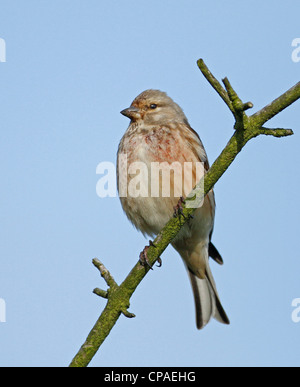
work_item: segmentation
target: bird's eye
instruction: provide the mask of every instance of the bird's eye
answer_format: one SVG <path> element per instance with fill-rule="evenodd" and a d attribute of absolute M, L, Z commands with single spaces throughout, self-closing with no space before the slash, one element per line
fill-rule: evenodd
<path fill-rule="evenodd" d="M 150 108 L 153 109 L 157 108 L 157 104 L 152 104 L 151 103 Z"/>

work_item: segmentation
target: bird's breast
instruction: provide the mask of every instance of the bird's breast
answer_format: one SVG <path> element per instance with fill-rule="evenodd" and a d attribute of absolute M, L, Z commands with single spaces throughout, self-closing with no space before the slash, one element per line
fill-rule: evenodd
<path fill-rule="evenodd" d="M 171 127 L 158 126 L 147 130 L 140 128 L 127 132 L 121 141 L 118 154 L 118 160 L 124 159 L 124 165 L 118 166 L 119 174 L 119 184 L 122 183 L 122 192 L 127 192 L 121 199 L 122 206 L 130 220 L 143 232 L 149 234 L 156 234 L 172 216 L 176 204 L 181 196 L 187 196 L 203 175 L 200 167 L 200 177 L 196 172 L 196 164 L 200 161 L 197 153 L 192 150 L 191 143 L 194 139 L 188 140 L 184 132 Z"/>
<path fill-rule="evenodd" d="M 125 136 L 124 135 L 122 151 L 127 154 L 128 162 L 132 162 L 139 161 L 147 163 L 152 162 L 164 162 L 162 161 L 172 162 L 176 161 L 181 162 L 187 161 L 187 159 L 194 159 L 193 155 L 190 148 L 181 131 L 171 127 L 159 126 L 147 129 L 139 128 Z"/>

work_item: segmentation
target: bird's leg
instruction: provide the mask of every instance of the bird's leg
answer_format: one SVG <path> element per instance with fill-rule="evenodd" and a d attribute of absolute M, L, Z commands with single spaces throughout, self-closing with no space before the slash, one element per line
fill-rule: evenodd
<path fill-rule="evenodd" d="M 184 218 L 183 209 L 182 205 L 185 204 L 185 201 L 183 197 L 181 196 L 178 201 L 177 205 L 172 208 L 174 208 L 174 212 L 173 217 L 176 217 L 182 215 Z"/>
<path fill-rule="evenodd" d="M 185 199 L 181 196 L 176 206 L 174 206 L 174 210 L 173 217 L 177 217 L 184 216 L 182 217 L 186 220 L 187 219 L 183 212 L 183 206 L 181 205 L 185 204 Z M 193 215 L 189 215 L 188 218 L 188 219 L 192 219 L 194 218 Z"/>
<path fill-rule="evenodd" d="M 149 246 L 145 246 L 145 247 L 142 252 L 141 252 L 139 256 L 139 260 L 141 264 L 141 265 L 146 266 L 146 265 L 152 270 L 153 270 L 152 266 L 150 264 L 147 254 L 148 250 L 150 246 L 156 247 L 154 243 L 150 240 L 149 242 Z M 162 261 L 160 257 L 158 257 L 157 262 L 158 260 L 158 265 L 156 266 L 160 267 L 162 265 Z"/>
<path fill-rule="evenodd" d="M 145 246 L 145 247 L 142 252 L 141 252 L 139 256 L 139 260 L 142 266 L 146 266 L 147 265 L 152 271 L 153 269 L 151 265 L 150 266 L 149 260 L 147 254 L 147 252 L 150 246 Z"/>

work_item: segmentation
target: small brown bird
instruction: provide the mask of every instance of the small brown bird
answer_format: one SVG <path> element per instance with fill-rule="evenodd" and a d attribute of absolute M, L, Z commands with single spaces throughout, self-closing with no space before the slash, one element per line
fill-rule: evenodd
<path fill-rule="evenodd" d="M 173 215 L 180 198 L 188 195 L 200 178 L 197 174 L 197 165 L 202 164 L 206 172 L 209 168 L 206 152 L 198 135 L 190 126 L 186 117 L 181 108 L 164 92 L 150 89 L 143 92 L 135 98 L 130 107 L 120 112 L 131 120 L 130 124 L 119 144 L 117 170 L 119 196 L 124 211 L 131 222 L 145 235 L 153 236 L 157 235 Z M 196 311 L 196 322 L 198 330 L 203 328 L 209 321 L 212 316 L 221 323 L 229 324 L 229 320 L 220 302 L 215 283 L 209 265 L 209 255 L 222 265 L 222 258 L 212 243 L 211 238 L 214 224 L 215 206 L 214 194 L 212 190 L 204 198 L 201 206 L 195 210 L 193 218 L 189 219 L 172 242 L 172 246 L 177 250 L 183 260 L 188 272 L 194 295 Z M 169 184 L 165 186 L 167 180 Z"/>

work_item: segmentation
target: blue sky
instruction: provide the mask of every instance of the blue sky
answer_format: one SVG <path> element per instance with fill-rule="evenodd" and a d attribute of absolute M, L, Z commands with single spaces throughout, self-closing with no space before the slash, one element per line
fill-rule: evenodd
<path fill-rule="evenodd" d="M 292 41 L 300 36 L 299 21 L 300 3 L 296 0 L 282 2 L 264 1 L 161 1 L 43 0 L 13 1 L 1 0 L 0 37 L 6 44 L 6 63 L 0 63 L 1 104 L 0 157 L 1 179 L 1 243 L 0 298 L 6 302 L 6 322 L 0 322 L 0 366 L 64 366 L 69 364 L 104 307 L 105 301 L 92 294 L 92 288 L 106 286 L 91 262 L 93 256 L 101 259 L 120 284 L 138 259 L 138 255 L 148 241 L 128 222 L 117 198 L 100 198 L 96 195 L 97 165 L 102 161 L 115 162 L 118 143 L 129 123 L 119 112 L 130 105 L 135 96 L 147 88 L 157 88 L 167 92 L 184 110 L 193 128 L 200 134 L 212 164 L 233 133 L 231 113 L 204 78 L 195 63 L 201 57 L 219 80 L 226 75 L 242 99 L 254 103 L 254 113 L 299 81 L 300 63 L 292 60 Z M 231 321 L 230 327 L 212 321 L 202 332 L 196 329 L 192 294 L 187 274 L 177 253 L 170 246 L 163 255 L 163 267 L 148 274 L 132 297 L 130 311 L 136 314 L 135 320 L 121 317 L 92 361 L 91 366 L 292 366 L 300 364 L 300 324 L 292 321 L 292 301 L 300 296 L 299 213 L 299 101 L 268 122 L 268 127 L 293 128 L 295 136 L 283 139 L 262 136 L 250 142 L 215 187 L 217 208 L 213 240 L 226 262 L 223 267 L 211 263 L 221 300 Z"/>

